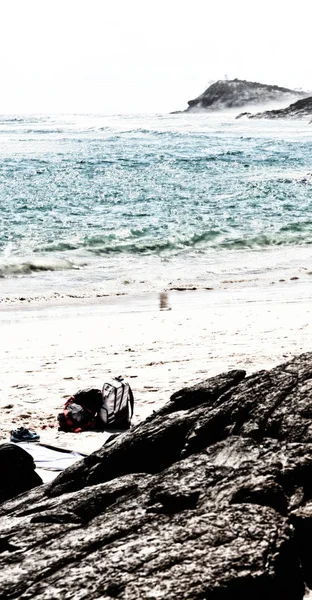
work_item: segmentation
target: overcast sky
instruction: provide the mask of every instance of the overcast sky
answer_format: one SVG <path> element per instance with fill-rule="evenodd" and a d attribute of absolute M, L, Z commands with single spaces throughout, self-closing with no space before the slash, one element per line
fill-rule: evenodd
<path fill-rule="evenodd" d="M 295 4 L 279 0 L 153 0 L 2 0 L 0 7 L 1 92 L 0 97 L 0 112 L 160 112 L 186 108 L 188 100 L 203 92 L 211 81 L 228 76 L 312 90 L 311 47 L 312 0 L 297 0 Z"/>

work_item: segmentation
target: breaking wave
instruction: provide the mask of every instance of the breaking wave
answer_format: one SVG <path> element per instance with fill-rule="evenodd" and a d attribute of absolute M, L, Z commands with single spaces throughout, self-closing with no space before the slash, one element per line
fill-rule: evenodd
<path fill-rule="evenodd" d="M 2 260 L 0 264 L 0 278 L 12 277 L 16 277 L 51 271 L 62 271 L 75 269 L 76 270 L 87 264 L 86 262 L 82 263 L 82 262 L 75 264 L 75 262 L 65 258 L 60 258 L 55 260 L 51 257 L 46 257 L 45 261 L 38 262 L 32 259 L 24 260 L 22 258 L 11 261 L 10 260 L 4 261 Z"/>

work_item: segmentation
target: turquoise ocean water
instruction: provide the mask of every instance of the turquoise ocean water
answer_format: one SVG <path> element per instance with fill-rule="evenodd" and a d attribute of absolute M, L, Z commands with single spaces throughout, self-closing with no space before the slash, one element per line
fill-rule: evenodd
<path fill-rule="evenodd" d="M 91 290 L 109 294 L 168 289 L 172 287 L 221 287 L 233 285 L 255 285 L 296 277 L 312 280 L 312 126 L 306 122 L 238 121 L 231 114 L 179 114 L 175 115 L 146 115 L 0 116 L 0 293 L 46 294 L 79 289 L 83 295 Z"/>

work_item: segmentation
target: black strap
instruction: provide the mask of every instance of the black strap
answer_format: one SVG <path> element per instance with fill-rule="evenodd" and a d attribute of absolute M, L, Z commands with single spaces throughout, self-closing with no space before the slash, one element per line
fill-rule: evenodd
<path fill-rule="evenodd" d="M 131 412 L 130 419 L 132 418 L 134 410 L 134 398 L 132 390 L 129 384 L 129 401 L 131 409 Z"/>

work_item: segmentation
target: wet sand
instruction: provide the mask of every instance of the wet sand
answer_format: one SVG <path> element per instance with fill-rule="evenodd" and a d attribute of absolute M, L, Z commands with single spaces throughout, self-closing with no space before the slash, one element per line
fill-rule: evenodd
<path fill-rule="evenodd" d="M 312 328 L 312 309 L 309 284 L 293 281 L 260 288 L 196 291 L 175 291 L 135 296 L 103 297 L 92 303 L 80 302 L 77 298 L 68 303 L 43 305 L 22 301 L 0 308 L 1 332 L 0 353 L 2 369 L 0 392 L 0 406 L 1 412 L 0 441 L 8 441 L 11 430 L 21 426 L 30 427 L 40 433 L 42 441 L 90 453 L 103 443 L 102 433 L 67 434 L 58 432 L 56 417 L 68 396 L 83 388 L 101 387 L 106 379 L 121 374 L 130 381 L 135 397 L 135 412 L 133 423 L 137 423 L 166 402 L 174 391 L 229 369 L 244 368 L 249 374 L 259 369 L 272 367 L 302 352 L 311 350 Z"/>

